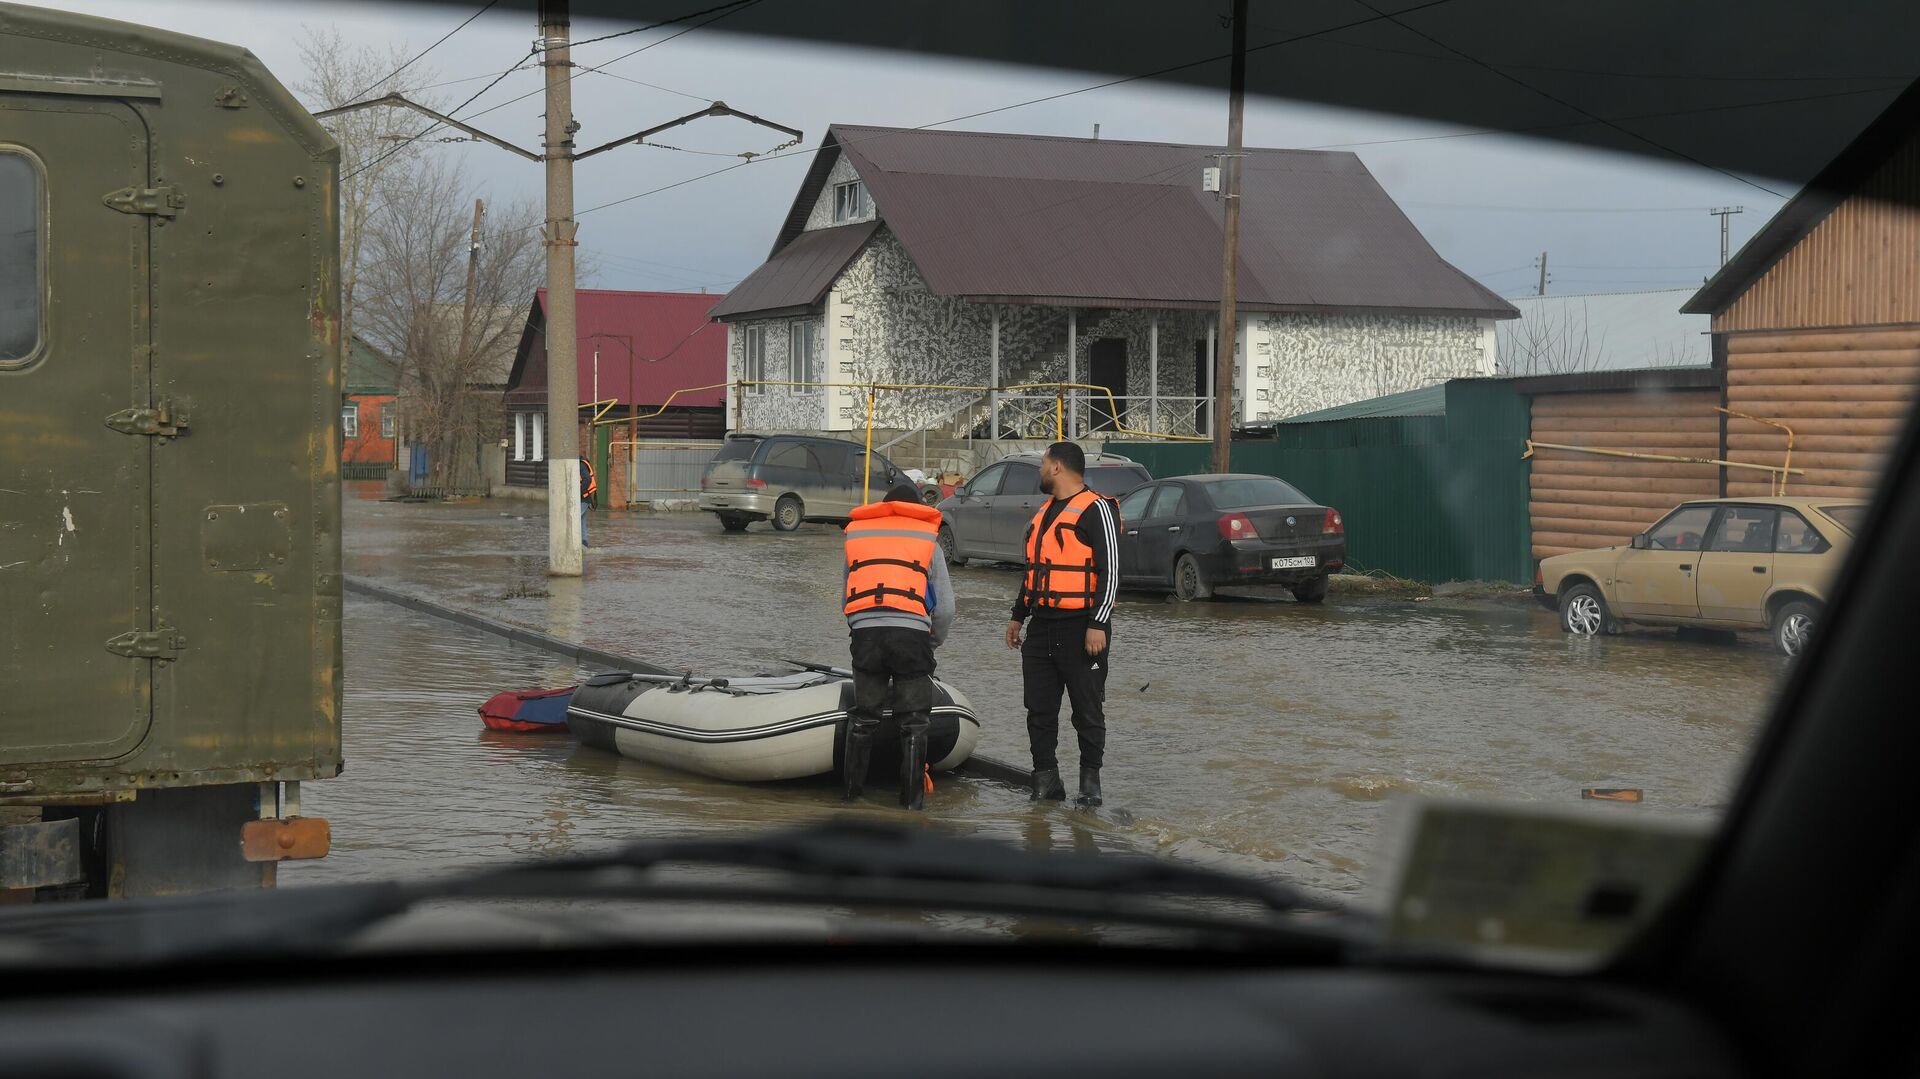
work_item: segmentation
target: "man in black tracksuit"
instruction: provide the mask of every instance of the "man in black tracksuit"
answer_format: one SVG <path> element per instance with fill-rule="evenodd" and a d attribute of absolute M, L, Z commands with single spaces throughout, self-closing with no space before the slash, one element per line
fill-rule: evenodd
<path fill-rule="evenodd" d="M 1108 670 L 1110 632 L 1118 588 L 1118 517 L 1113 503 L 1085 486 L 1085 452 L 1073 442 L 1057 442 L 1047 449 L 1040 470 L 1040 488 L 1051 496 L 1029 527 L 1025 543 L 1028 567 L 1005 634 L 1008 646 L 1021 652 L 1025 702 L 1033 764 L 1033 800 L 1065 800 L 1057 757 L 1058 722 L 1062 689 L 1069 699 L 1080 752 L 1080 803 L 1093 806 L 1102 804 L 1099 771 L 1103 764 L 1105 737 L 1104 699 Z M 1023 644 L 1022 627 L 1030 616 L 1033 622 Z"/>

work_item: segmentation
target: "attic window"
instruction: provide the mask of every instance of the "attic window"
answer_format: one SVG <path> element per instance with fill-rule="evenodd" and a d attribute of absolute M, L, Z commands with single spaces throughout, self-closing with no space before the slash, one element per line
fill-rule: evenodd
<path fill-rule="evenodd" d="M 833 222 L 837 224 L 864 219 L 871 215 L 871 204 L 862 181 L 853 181 L 835 185 L 833 189 L 834 206 Z"/>

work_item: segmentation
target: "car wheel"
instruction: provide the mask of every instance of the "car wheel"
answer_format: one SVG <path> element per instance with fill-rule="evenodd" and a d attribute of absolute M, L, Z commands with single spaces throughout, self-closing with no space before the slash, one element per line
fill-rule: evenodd
<path fill-rule="evenodd" d="M 1565 633 L 1588 636 L 1618 632 L 1618 625 L 1613 618 L 1599 589 L 1592 584 L 1582 583 L 1569 588 L 1561 597 L 1559 607 L 1561 627 Z"/>
<path fill-rule="evenodd" d="M 1790 657 L 1797 656 L 1804 652 L 1810 641 L 1817 622 L 1818 609 L 1815 604 L 1805 601 L 1794 601 L 1784 605 L 1775 615 L 1772 628 L 1772 635 L 1776 648 L 1782 653 Z"/>
<path fill-rule="evenodd" d="M 748 526 L 750 518 L 737 514 L 720 514 L 719 520 L 724 532 L 740 532 L 745 530 Z"/>
<path fill-rule="evenodd" d="M 1205 600 L 1212 596 L 1212 588 L 1198 560 L 1192 554 L 1183 554 L 1175 562 L 1172 578 L 1174 594 L 1181 601 Z"/>
<path fill-rule="evenodd" d="M 942 499 L 942 494 L 940 489 L 936 484 L 924 483 L 919 486 L 919 493 L 923 503 L 930 506 L 937 505 Z"/>
<path fill-rule="evenodd" d="M 1318 604 L 1324 602 L 1329 590 L 1329 579 L 1325 576 L 1319 576 L 1295 586 L 1290 589 L 1298 602 L 1308 604 Z"/>
<path fill-rule="evenodd" d="M 957 554 L 957 542 L 950 528 L 943 526 L 938 531 L 938 542 L 943 555 L 948 565 L 953 566 L 965 566 L 967 559 Z"/>
<path fill-rule="evenodd" d="M 796 495 L 788 494 L 780 497 L 776 503 L 771 523 L 777 531 L 790 532 L 798 528 L 803 518 L 803 506 L 800 499 Z"/>

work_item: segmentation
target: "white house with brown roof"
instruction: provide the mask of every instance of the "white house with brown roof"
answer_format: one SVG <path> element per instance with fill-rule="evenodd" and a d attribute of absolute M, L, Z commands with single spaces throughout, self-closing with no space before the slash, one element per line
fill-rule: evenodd
<path fill-rule="evenodd" d="M 828 132 L 774 242 L 770 258 L 711 312 L 729 326 L 729 380 L 748 384 L 729 400 L 729 422 L 747 429 L 853 431 L 867 425 L 867 383 L 1008 388 L 994 395 L 976 389 L 881 391 L 874 396 L 875 425 L 892 430 L 1042 436 L 1054 430 L 1054 383 L 1103 387 L 1070 395 L 1075 435 L 1125 430 L 1194 434 L 1208 431 L 1222 248 L 1222 205 L 1200 182 L 1219 147 L 835 125 Z M 1244 160 L 1239 279 L 1238 418 L 1272 419 L 1495 370 L 1493 323 L 1517 315 L 1512 306 L 1440 258 L 1353 153 L 1249 148 Z"/>

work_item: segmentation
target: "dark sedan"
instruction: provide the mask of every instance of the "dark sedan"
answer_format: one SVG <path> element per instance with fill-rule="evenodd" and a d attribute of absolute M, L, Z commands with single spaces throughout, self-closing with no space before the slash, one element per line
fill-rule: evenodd
<path fill-rule="evenodd" d="M 1126 586 L 1167 589 L 1183 600 L 1205 599 L 1218 587 L 1261 584 L 1289 587 L 1300 602 L 1320 603 L 1327 594 L 1329 575 L 1343 568 L 1346 551 L 1344 525 L 1337 510 L 1317 504 L 1283 480 L 1264 475 L 1196 475 L 1154 482 L 1129 493 L 1119 504 L 1124 527 L 1120 545 L 1121 579 Z"/>

